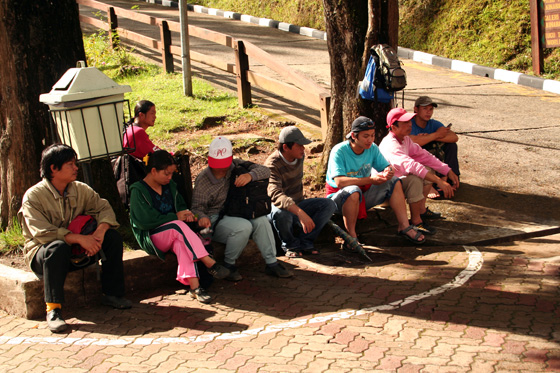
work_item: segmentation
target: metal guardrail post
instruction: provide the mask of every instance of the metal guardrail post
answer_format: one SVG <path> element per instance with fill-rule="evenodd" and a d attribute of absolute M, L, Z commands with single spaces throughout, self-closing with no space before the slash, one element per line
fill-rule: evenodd
<path fill-rule="evenodd" d="M 239 40 L 235 40 L 235 44 L 236 66 L 237 82 L 238 98 L 240 107 L 247 107 L 252 104 L 251 95 L 251 86 L 247 78 L 247 72 L 249 69 L 249 63 L 248 56 L 245 51 L 245 47 L 243 41 Z"/>
<path fill-rule="evenodd" d="M 164 70 L 166 73 L 170 73 L 174 72 L 173 56 L 170 51 L 171 39 L 171 33 L 169 29 L 168 22 L 164 20 L 159 24 L 160 30 L 162 59 Z"/>

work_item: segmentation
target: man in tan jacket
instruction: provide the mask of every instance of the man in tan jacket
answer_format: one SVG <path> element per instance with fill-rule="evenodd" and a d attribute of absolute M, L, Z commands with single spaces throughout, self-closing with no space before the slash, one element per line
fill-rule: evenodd
<path fill-rule="evenodd" d="M 61 314 L 61 308 L 64 301 L 64 283 L 68 272 L 96 263 L 102 257 L 102 279 L 103 304 L 122 309 L 131 307 L 131 303 L 124 298 L 124 281 L 122 257 L 123 248 L 121 235 L 114 229 L 119 226 L 114 213 L 107 200 L 100 198 L 98 194 L 86 184 L 76 181 L 78 169 L 76 163 L 77 155 L 71 147 L 56 143 L 43 150 L 40 169 L 43 180 L 26 191 L 18 216 L 25 240 L 24 250 L 26 262 L 37 276 L 44 279 L 45 301 L 47 305 L 47 323 L 50 330 L 56 333 L 64 332 L 67 326 Z M 94 217 L 97 225 L 92 234 L 87 235 L 75 233 L 68 229 L 70 223 L 80 215 L 88 215 Z M 71 260 L 73 247 L 86 252 L 79 264 Z"/>

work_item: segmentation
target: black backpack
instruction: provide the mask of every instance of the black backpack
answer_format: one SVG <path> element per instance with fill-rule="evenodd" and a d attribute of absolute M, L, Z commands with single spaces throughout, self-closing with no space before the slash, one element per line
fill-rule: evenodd
<path fill-rule="evenodd" d="M 249 172 L 249 168 L 253 163 L 249 161 L 243 161 L 234 165 L 236 167 L 232 170 L 228 195 L 220 216 L 226 215 L 248 219 L 253 219 L 271 213 L 271 199 L 268 195 L 267 191 L 268 183 L 268 179 L 252 181 L 242 187 L 236 187 L 234 184 L 236 177 Z"/>
<path fill-rule="evenodd" d="M 396 52 L 392 47 L 386 44 L 379 44 L 371 48 L 371 54 L 378 57 L 378 64 L 375 83 L 374 81 L 375 86 L 380 87 L 391 92 L 402 90 L 406 87 L 406 73 L 402 67 Z"/>

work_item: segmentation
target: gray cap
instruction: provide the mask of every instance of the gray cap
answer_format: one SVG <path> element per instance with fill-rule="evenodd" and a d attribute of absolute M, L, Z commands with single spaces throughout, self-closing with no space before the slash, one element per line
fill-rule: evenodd
<path fill-rule="evenodd" d="M 304 135 L 297 127 L 293 126 L 289 126 L 282 129 L 279 136 L 279 142 L 283 144 L 288 143 L 296 143 L 300 145 L 306 145 L 312 142 L 308 139 Z"/>
<path fill-rule="evenodd" d="M 433 105 L 431 106 L 436 107 L 438 106 L 437 104 L 433 102 L 431 98 L 427 96 L 421 96 L 417 98 L 413 107 Z"/>

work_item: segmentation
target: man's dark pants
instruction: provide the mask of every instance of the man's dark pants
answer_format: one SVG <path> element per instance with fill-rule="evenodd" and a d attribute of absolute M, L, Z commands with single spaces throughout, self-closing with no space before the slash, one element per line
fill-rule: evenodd
<path fill-rule="evenodd" d="M 84 266 L 77 267 L 70 261 L 71 251 L 71 247 L 62 240 L 57 240 L 41 247 L 36 254 L 31 264 L 31 268 L 38 276 L 43 278 L 44 282 L 45 303 L 64 303 L 64 283 L 68 272 L 84 268 Z M 102 290 L 104 294 L 119 297 L 124 296 L 124 277 L 122 257 L 123 251 L 123 243 L 122 238 L 116 230 L 110 229 L 106 233 L 103 241 L 102 248 L 107 260 L 102 260 L 102 272 L 101 276 Z M 96 256 L 91 258 L 87 266 L 94 264 L 98 257 Z"/>

